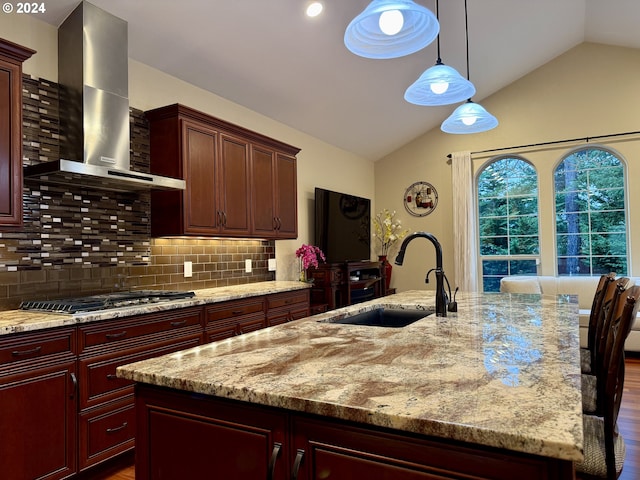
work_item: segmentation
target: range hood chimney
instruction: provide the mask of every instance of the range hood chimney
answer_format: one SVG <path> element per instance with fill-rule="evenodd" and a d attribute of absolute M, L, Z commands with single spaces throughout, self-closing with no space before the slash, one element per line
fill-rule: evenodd
<path fill-rule="evenodd" d="M 137 172 L 130 170 L 130 138 L 128 88 L 128 34 L 126 22 L 83 0 L 58 29 L 58 59 L 60 94 L 60 107 L 61 159 L 24 167 L 25 179 L 35 178 L 44 183 L 71 184 L 84 187 L 116 191 L 130 191 L 156 189 L 185 189 L 184 180 Z"/>

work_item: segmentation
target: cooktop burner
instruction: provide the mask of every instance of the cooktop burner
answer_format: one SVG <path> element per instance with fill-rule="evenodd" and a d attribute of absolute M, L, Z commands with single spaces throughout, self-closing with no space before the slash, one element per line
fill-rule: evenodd
<path fill-rule="evenodd" d="M 50 312 L 69 313 L 89 312 L 121 307 L 163 302 L 174 300 L 189 298 L 195 296 L 194 292 L 176 291 L 155 291 L 144 290 L 140 291 L 121 292 L 83 297 L 66 299 L 25 301 L 21 303 L 20 308 L 27 310 L 34 310 Z"/>

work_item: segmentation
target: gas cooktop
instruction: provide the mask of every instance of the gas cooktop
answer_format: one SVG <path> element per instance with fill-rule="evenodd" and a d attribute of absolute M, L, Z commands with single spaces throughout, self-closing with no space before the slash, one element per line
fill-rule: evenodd
<path fill-rule="evenodd" d="M 25 301 L 21 303 L 20 309 L 64 313 L 75 313 L 105 310 L 115 308 L 148 304 L 190 298 L 194 296 L 194 292 L 176 291 L 163 291 L 144 290 L 138 291 L 121 292 L 75 298 L 51 300 L 43 300 Z"/>

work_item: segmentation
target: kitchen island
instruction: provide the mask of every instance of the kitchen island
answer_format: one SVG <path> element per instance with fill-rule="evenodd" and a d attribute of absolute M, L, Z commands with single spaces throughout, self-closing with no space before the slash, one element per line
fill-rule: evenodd
<path fill-rule="evenodd" d="M 432 292 L 411 291 L 340 309 L 246 335 L 117 368 L 120 377 L 136 381 L 137 435 L 136 478 L 175 478 L 169 473 L 195 478 L 210 471 L 234 479 L 274 478 L 321 479 L 373 478 L 414 479 L 439 478 L 552 479 L 573 478 L 573 462 L 582 460 L 582 422 L 580 384 L 578 311 L 575 297 L 507 294 L 458 294 L 458 313 L 443 317 L 428 316 L 400 329 L 335 323 L 353 314 L 378 307 L 423 310 L 428 314 L 434 303 Z"/>

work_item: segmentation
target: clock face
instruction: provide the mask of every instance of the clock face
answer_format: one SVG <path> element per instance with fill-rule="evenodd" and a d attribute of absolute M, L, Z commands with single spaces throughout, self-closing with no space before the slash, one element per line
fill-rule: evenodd
<path fill-rule="evenodd" d="M 420 181 L 413 184 L 406 189 L 404 196 L 404 204 L 407 211 L 412 215 L 420 217 L 428 215 L 436 208 L 438 200 L 438 195 L 436 189 L 429 183 Z"/>

